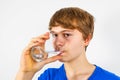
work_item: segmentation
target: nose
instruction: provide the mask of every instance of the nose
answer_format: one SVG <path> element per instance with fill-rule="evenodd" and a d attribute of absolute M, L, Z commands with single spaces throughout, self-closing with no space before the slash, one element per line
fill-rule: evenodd
<path fill-rule="evenodd" d="M 54 43 L 55 47 L 59 48 L 63 47 L 66 41 L 65 40 L 62 36 L 58 35 L 60 36 L 58 36 L 54 39 Z"/>

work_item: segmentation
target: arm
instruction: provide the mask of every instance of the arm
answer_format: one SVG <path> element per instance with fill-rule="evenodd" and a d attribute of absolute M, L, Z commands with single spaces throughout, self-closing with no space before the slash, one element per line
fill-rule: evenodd
<path fill-rule="evenodd" d="M 35 73 L 33 72 L 26 72 L 19 70 L 16 76 L 16 80 L 32 80 L 33 77 Z"/>
<path fill-rule="evenodd" d="M 30 52 L 31 48 L 35 46 L 39 46 L 44 48 L 45 41 L 48 39 L 49 39 L 49 33 L 45 33 L 47 34 L 44 34 L 35 38 L 33 38 L 25 49 L 23 50 L 21 58 L 20 67 L 18 72 L 16 76 L 16 80 L 32 80 L 33 77 L 37 71 L 41 70 L 44 65 L 51 62 L 55 61 L 61 58 L 60 56 L 54 56 L 50 58 L 48 58 L 41 62 L 37 62 L 33 60 L 30 54 Z"/>

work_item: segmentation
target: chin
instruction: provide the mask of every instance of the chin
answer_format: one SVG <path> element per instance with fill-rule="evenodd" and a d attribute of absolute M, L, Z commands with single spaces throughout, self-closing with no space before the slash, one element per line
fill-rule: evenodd
<path fill-rule="evenodd" d="M 69 62 L 69 60 L 61 59 L 58 60 L 61 62 Z"/>

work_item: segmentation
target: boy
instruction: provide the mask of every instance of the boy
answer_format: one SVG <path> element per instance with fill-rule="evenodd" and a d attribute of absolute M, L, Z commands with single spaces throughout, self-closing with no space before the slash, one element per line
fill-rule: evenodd
<path fill-rule="evenodd" d="M 52 17 L 49 24 L 50 33 L 48 32 L 40 36 L 33 38 L 28 45 L 24 50 L 22 55 L 21 64 L 19 71 L 16 77 L 16 80 L 31 80 L 34 75 L 37 71 L 41 70 L 44 65 L 51 62 L 58 60 L 64 63 L 63 64 L 60 68 L 50 68 L 44 71 L 38 78 L 38 80 L 120 80 L 120 77 L 112 73 L 107 71 L 96 65 L 89 63 L 89 62 L 86 57 L 86 50 L 89 43 L 93 36 L 94 28 L 94 20 L 93 16 L 89 13 L 79 8 L 75 7 L 69 7 L 67 8 L 63 8 L 55 12 L 55 13 Z M 60 51 L 60 54 L 57 55 L 50 58 L 45 58 L 43 61 L 39 62 L 34 61 L 31 57 L 30 52 L 31 48 L 35 46 L 39 46 L 44 49 L 45 47 L 45 42 L 50 38 L 50 34 L 51 33 L 53 37 L 53 43 L 55 50 Z"/>

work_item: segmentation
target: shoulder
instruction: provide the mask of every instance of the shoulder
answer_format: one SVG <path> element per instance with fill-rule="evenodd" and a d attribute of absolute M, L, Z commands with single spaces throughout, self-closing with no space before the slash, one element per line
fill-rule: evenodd
<path fill-rule="evenodd" d="M 117 75 L 109 71 L 98 66 L 96 66 L 96 68 L 91 77 L 93 77 L 99 80 L 99 78 L 103 80 L 120 80 L 120 77 Z"/>
<path fill-rule="evenodd" d="M 38 80 L 55 80 L 60 76 L 64 76 L 64 72 L 65 74 L 64 69 L 64 65 L 63 65 L 59 68 L 49 68 L 42 73 L 38 78 Z"/>

